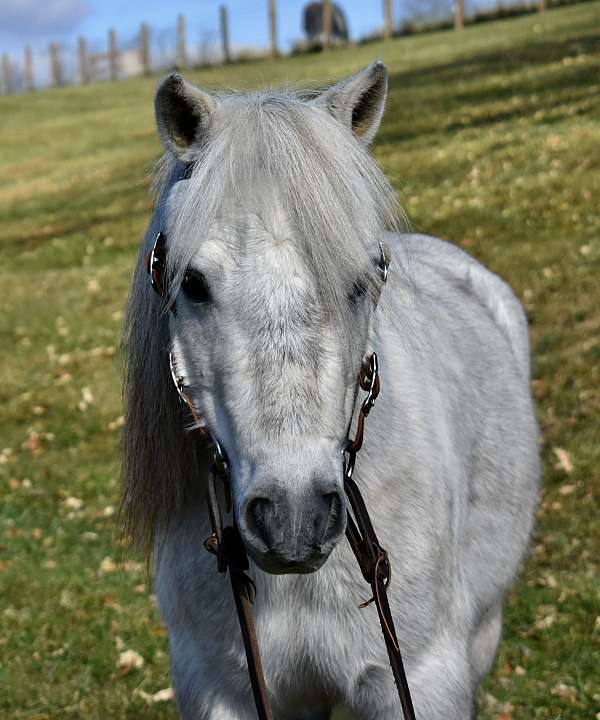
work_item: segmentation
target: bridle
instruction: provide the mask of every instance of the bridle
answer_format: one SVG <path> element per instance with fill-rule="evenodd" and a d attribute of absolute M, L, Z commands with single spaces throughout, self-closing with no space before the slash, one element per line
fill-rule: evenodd
<path fill-rule="evenodd" d="M 371 588 L 373 597 L 359 606 L 363 608 L 375 603 L 392 671 L 405 720 L 415 720 L 415 714 L 403 665 L 401 653 L 387 596 L 387 591 L 391 581 L 391 567 L 388 555 L 379 542 L 362 496 L 353 476 L 356 458 L 363 445 L 365 421 L 380 392 L 380 379 L 377 355 L 374 351 L 364 361 L 358 375 L 357 386 L 367 393 L 358 413 L 355 437 L 348 440 L 343 452 L 344 487 L 350 506 L 347 515 L 346 535 L 364 578 Z M 247 574 L 249 563 L 245 547 L 234 519 L 231 526 L 223 527 L 218 491 L 220 482 L 224 492 L 227 512 L 232 510 L 228 457 L 216 437 L 209 429 L 208 434 L 212 444 L 213 456 L 208 476 L 207 503 L 212 533 L 205 543 L 205 549 L 216 556 L 218 572 L 224 573 L 228 571 L 244 644 L 252 690 L 259 720 L 274 720 L 264 678 L 252 611 L 256 590 L 253 582 Z M 166 236 L 160 231 L 146 260 L 146 266 L 152 288 L 163 298 L 167 295 L 166 256 Z M 171 374 L 180 399 L 188 408 L 197 427 L 204 431 L 202 419 L 186 391 L 184 379 L 178 376 L 175 357 L 171 351 L 169 358 Z M 389 260 L 381 242 L 379 266 L 383 286 L 387 279 Z M 171 300 L 169 310 L 176 312 L 175 300 Z M 379 299 L 379 292 L 374 300 L 376 306 Z"/>

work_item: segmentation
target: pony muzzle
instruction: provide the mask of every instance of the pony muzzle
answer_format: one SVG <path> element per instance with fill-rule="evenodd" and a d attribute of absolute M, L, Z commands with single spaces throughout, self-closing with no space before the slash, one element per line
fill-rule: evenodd
<path fill-rule="evenodd" d="M 344 534 L 346 526 L 346 507 L 341 488 L 334 482 L 314 483 L 309 490 L 301 493 L 284 490 L 270 484 L 253 490 L 241 505 L 239 516 L 239 529 L 248 553 L 257 565 L 265 571 L 273 574 L 296 573 L 309 573 L 319 569 Z"/>

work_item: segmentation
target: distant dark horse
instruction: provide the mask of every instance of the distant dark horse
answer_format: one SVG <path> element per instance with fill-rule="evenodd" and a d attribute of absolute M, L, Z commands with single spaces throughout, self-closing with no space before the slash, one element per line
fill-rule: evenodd
<path fill-rule="evenodd" d="M 323 33 L 323 3 L 319 2 L 313 2 L 304 7 L 303 28 L 307 36 L 309 41 L 318 41 Z M 344 41 L 348 41 L 348 28 L 346 19 L 343 11 L 338 4 L 332 3 L 332 39 Z"/>

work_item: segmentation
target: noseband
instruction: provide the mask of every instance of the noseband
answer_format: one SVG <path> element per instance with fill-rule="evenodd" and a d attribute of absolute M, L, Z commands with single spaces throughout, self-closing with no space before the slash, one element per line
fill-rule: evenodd
<path fill-rule="evenodd" d="M 363 445 L 365 421 L 380 392 L 380 379 L 377 355 L 374 351 L 364 361 L 358 376 L 357 387 L 367 392 L 358 413 L 355 437 L 347 440 L 343 453 L 344 488 L 351 508 L 347 512 L 346 535 L 364 578 L 371 588 L 372 597 L 359 606 L 363 608 L 375 603 L 399 698 L 405 720 L 415 720 L 415 714 L 404 669 L 399 645 L 387 596 L 387 591 L 391 581 L 391 567 L 388 555 L 379 542 L 362 496 L 353 476 L 356 458 Z M 234 518 L 231 526 L 223 527 L 218 494 L 219 482 L 224 489 L 227 513 L 231 510 L 231 492 L 227 457 L 217 438 L 209 429 L 208 433 L 213 447 L 213 460 L 208 476 L 207 504 L 212 533 L 205 543 L 205 549 L 216 556 L 218 572 L 224 573 L 228 570 L 245 649 L 250 680 L 259 720 L 274 720 L 264 678 L 252 611 L 256 590 L 253 582 L 247 574 L 249 563 L 246 551 Z M 162 297 L 167 295 L 166 255 L 166 236 L 160 231 L 145 262 L 152 288 Z M 184 379 L 178 376 L 175 357 L 171 351 L 169 358 L 171 374 L 179 396 L 188 408 L 198 428 L 202 431 L 205 427 L 202 419 L 186 391 Z M 379 267 L 384 285 L 387 279 L 389 262 L 381 242 Z M 175 313 L 176 309 L 174 299 L 168 308 Z M 378 293 L 374 300 L 376 305 L 379 299 Z"/>

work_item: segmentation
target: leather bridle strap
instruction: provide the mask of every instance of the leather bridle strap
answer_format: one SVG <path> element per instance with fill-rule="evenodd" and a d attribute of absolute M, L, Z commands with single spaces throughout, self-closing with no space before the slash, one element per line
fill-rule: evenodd
<path fill-rule="evenodd" d="M 226 461 L 215 453 L 215 459 L 208 478 L 208 509 L 213 533 L 205 542 L 205 548 L 216 556 L 218 570 L 223 573 L 228 570 L 235 604 L 243 640 L 251 686 L 259 720 L 272 720 L 273 716 L 266 688 L 252 611 L 252 605 L 255 594 L 255 585 L 245 572 L 250 568 L 245 548 L 234 519 L 233 525 L 223 528 L 217 494 L 216 479 L 220 478 L 228 489 L 228 475 Z"/>
<path fill-rule="evenodd" d="M 373 530 L 361 493 L 352 479 L 346 479 L 345 489 L 356 520 L 356 524 L 349 516 L 348 521 L 347 538 L 365 578 L 370 585 L 373 593 L 373 598 L 359 607 L 365 607 L 372 602 L 375 602 L 392 671 L 405 720 L 415 720 L 415 714 L 404 668 L 401 653 L 387 596 L 387 590 L 391 577 L 391 570 L 386 552 L 381 547 Z"/>
<path fill-rule="evenodd" d="M 373 352 L 364 365 L 359 376 L 359 386 L 368 392 L 361 406 L 357 420 L 357 430 L 354 440 L 348 442 L 344 467 L 344 487 L 352 512 L 348 511 L 346 535 L 364 578 L 370 584 L 373 595 L 371 599 L 361 604 L 361 609 L 374 602 L 376 607 L 392 671 L 405 720 L 416 720 L 400 649 L 387 595 L 387 590 L 391 581 L 391 567 L 387 553 L 381 545 L 376 534 L 363 498 L 357 485 L 352 477 L 357 453 L 362 447 L 365 421 L 379 393 L 380 385 L 377 356 Z"/>

